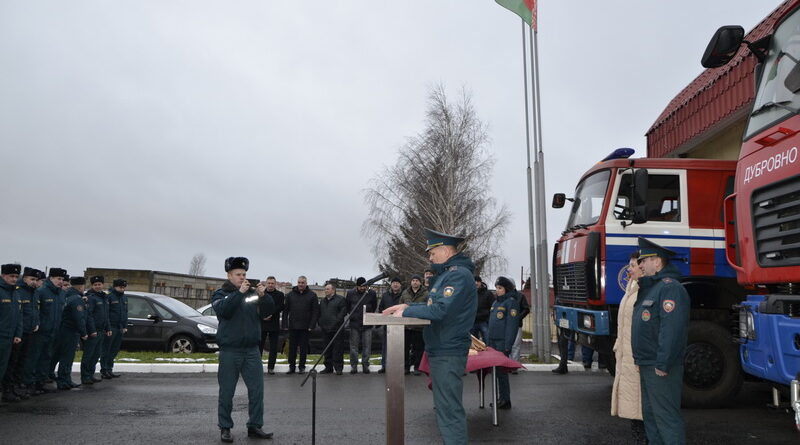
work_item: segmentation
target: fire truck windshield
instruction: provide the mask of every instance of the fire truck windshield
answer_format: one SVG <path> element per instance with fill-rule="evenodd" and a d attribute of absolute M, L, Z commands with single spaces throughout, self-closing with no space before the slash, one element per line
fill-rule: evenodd
<path fill-rule="evenodd" d="M 576 188 L 575 196 L 567 226 L 568 232 L 577 228 L 586 227 L 597 223 L 600 219 L 610 175 L 610 170 L 604 170 L 593 174 L 582 181 Z"/>
<path fill-rule="evenodd" d="M 795 114 L 800 107 L 800 96 L 789 90 L 784 83 L 787 76 L 800 61 L 800 10 L 797 10 L 779 25 L 774 33 L 769 45 L 768 52 L 758 84 L 753 110 L 748 125 L 745 140 L 770 126 Z"/>

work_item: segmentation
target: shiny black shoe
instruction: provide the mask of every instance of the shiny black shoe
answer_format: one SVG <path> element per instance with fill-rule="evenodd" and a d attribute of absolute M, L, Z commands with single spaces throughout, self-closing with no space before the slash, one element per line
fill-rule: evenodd
<path fill-rule="evenodd" d="M 289 371 L 286 372 L 286 374 L 295 374 L 296 372 L 295 370 L 290 368 Z"/>
<path fill-rule="evenodd" d="M 384 374 L 386 372 L 385 369 L 386 368 L 381 368 L 377 371 L 379 375 L 380 374 Z"/>
<path fill-rule="evenodd" d="M 229 428 L 221 428 L 220 431 L 220 440 L 223 442 L 230 443 L 234 442 Z"/>
<path fill-rule="evenodd" d="M 274 375 L 275 373 L 274 369 L 270 368 L 267 373 L 270 375 Z"/>
<path fill-rule="evenodd" d="M 350 373 L 351 374 L 357 374 L 358 372 L 359 371 L 355 368 L 351 368 Z"/>
<path fill-rule="evenodd" d="M 321 371 L 320 370 L 319 374 L 330 374 L 334 372 L 332 369 L 325 369 Z"/>
<path fill-rule="evenodd" d="M 69 385 L 73 388 L 77 388 L 81 386 L 81 384 L 75 383 L 71 383 L 71 385 Z"/>
<path fill-rule="evenodd" d="M 306 373 L 305 368 L 299 368 L 298 373 L 298 374 L 302 374 L 301 375 Z"/>
<path fill-rule="evenodd" d="M 97 383 L 102 382 L 102 379 L 99 379 L 95 377 L 92 377 L 91 381 L 94 383 Z"/>
<path fill-rule="evenodd" d="M 119 374 L 116 374 L 112 372 L 107 373 L 113 378 L 119 378 L 123 375 Z"/>
<path fill-rule="evenodd" d="M 90 380 L 83 380 L 80 382 L 84 385 L 93 385 L 94 383 L 94 381 Z"/>
<path fill-rule="evenodd" d="M 250 427 L 252 428 L 248 428 L 248 437 L 254 437 L 260 439 L 270 439 L 273 437 L 273 433 L 271 432 L 268 433 L 263 431 L 261 428 L 254 428 Z"/>
<path fill-rule="evenodd" d="M 559 366 L 551 371 L 554 373 L 557 374 L 564 374 L 568 373 L 568 370 L 566 366 Z"/>
<path fill-rule="evenodd" d="M 101 378 L 104 379 L 109 379 L 109 380 L 113 378 L 109 373 L 105 372 L 101 372 Z"/>

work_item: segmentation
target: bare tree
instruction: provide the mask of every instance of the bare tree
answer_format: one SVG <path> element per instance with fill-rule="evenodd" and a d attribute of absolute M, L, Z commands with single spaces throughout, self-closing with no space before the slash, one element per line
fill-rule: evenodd
<path fill-rule="evenodd" d="M 458 103 L 450 104 L 441 85 L 429 92 L 426 128 L 419 134 L 410 138 L 399 151 L 397 162 L 381 170 L 373 180 L 373 186 L 366 191 L 365 200 L 371 210 L 361 229 L 363 233 L 374 240 L 374 252 L 379 266 L 405 277 L 423 270 L 430 263 L 425 253 L 424 228 L 429 228 L 451 234 L 460 234 L 466 237 L 464 250 L 475 262 L 477 273 L 490 273 L 506 264 L 498 249 L 510 218 L 509 210 L 503 205 L 498 210 L 496 201 L 490 194 L 491 170 L 494 162 L 485 149 L 488 139 L 484 124 L 478 119 L 469 94 L 464 90 Z"/>
<path fill-rule="evenodd" d="M 189 275 L 197 276 L 201 276 L 205 274 L 206 257 L 204 253 L 198 253 L 193 256 L 191 262 L 190 261 Z"/>

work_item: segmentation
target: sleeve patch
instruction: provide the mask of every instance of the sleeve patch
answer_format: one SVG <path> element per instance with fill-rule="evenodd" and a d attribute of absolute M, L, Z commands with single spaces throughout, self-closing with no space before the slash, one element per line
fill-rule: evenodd
<path fill-rule="evenodd" d="M 455 291 L 454 287 L 450 286 L 446 286 L 443 291 L 443 295 L 446 297 L 449 297 L 453 295 Z"/>
<path fill-rule="evenodd" d="M 663 310 L 668 313 L 673 311 L 676 305 L 675 301 L 673 300 L 668 299 L 663 301 L 662 306 Z"/>
<path fill-rule="evenodd" d="M 511 309 L 510 314 L 511 317 L 516 317 L 517 315 L 517 310 L 515 309 Z"/>
<path fill-rule="evenodd" d="M 498 311 L 496 315 L 497 319 L 503 319 L 504 315 L 504 312 Z"/>

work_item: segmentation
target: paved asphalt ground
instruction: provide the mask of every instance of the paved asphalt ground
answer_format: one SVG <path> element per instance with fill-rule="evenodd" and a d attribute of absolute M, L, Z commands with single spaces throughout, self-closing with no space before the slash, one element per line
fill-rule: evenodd
<path fill-rule="evenodd" d="M 217 389 L 216 374 L 126 374 L 122 378 L 67 392 L 40 396 L 27 401 L 0 406 L 0 445 L 48 444 L 220 444 L 216 419 Z M 513 410 L 500 413 L 500 427 L 491 427 L 491 410 L 478 408 L 477 379 L 471 375 L 465 378 L 465 397 L 471 443 L 551 444 L 627 444 L 629 436 L 629 421 L 609 416 L 609 396 L 613 379 L 608 374 L 599 372 L 572 372 L 561 377 L 546 372 L 524 372 L 512 377 Z M 373 372 L 369 375 L 318 376 L 317 444 L 384 444 L 384 376 Z M 765 408 L 771 392 L 760 384 L 748 383 L 732 408 L 710 410 L 684 410 L 690 444 L 749 444 L 800 444 L 800 436 L 794 432 L 792 415 Z M 247 405 L 245 388 L 241 380 L 234 401 L 234 443 L 311 444 L 311 381 L 300 389 L 301 376 L 274 375 L 265 377 L 265 430 L 274 431 L 275 437 L 270 441 L 247 440 L 245 428 Z M 406 381 L 406 443 L 430 445 L 440 443 L 426 377 L 410 375 Z"/>

